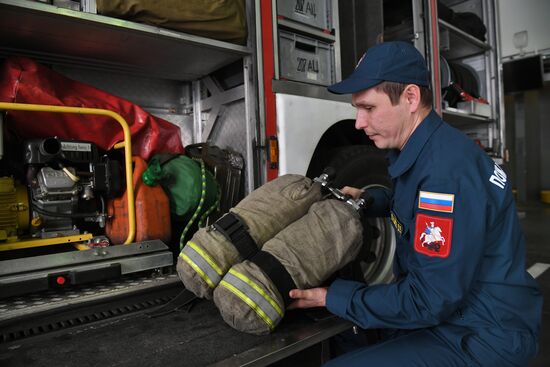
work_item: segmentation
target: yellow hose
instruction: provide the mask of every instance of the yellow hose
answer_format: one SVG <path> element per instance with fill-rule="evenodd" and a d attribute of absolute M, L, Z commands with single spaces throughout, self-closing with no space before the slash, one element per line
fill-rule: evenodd
<path fill-rule="evenodd" d="M 122 127 L 124 134 L 124 141 L 116 144 L 119 147 L 124 147 L 125 159 L 126 186 L 128 206 L 128 224 L 129 232 L 126 240 L 123 244 L 128 244 L 133 242 L 135 237 L 135 208 L 134 193 L 132 171 L 132 167 L 131 136 L 129 126 L 122 116 L 112 111 L 103 109 L 73 107 L 16 103 L 12 103 L 0 102 L 0 110 L 9 110 L 39 112 L 68 113 L 76 114 L 108 116 L 116 120 Z"/>

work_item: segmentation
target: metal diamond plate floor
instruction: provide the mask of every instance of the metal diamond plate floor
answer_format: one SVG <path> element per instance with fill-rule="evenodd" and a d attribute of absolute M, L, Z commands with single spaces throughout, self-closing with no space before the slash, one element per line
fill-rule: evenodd
<path fill-rule="evenodd" d="M 132 293 L 146 289 L 179 282 L 179 279 L 176 274 L 165 275 L 154 273 L 153 274 L 129 275 L 116 280 L 105 281 L 83 285 L 64 288 L 4 299 L 0 299 L 0 321 L 57 308 L 119 295 Z"/>

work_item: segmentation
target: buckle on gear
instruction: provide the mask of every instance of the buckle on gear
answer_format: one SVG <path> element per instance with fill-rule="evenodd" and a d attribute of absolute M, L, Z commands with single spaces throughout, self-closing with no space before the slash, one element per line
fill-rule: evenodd
<path fill-rule="evenodd" d="M 248 232 L 247 228 L 239 216 L 231 212 L 229 212 L 214 223 L 212 226 L 231 242 L 244 260 L 248 259 L 253 256 L 258 252 L 258 247 L 253 239 Z"/>

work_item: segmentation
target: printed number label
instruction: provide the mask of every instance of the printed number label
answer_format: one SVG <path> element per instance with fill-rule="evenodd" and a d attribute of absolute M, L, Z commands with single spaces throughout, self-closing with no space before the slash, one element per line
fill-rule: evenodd
<path fill-rule="evenodd" d="M 305 58 L 298 57 L 297 59 L 298 63 L 297 67 L 297 71 L 302 72 L 314 73 L 318 73 L 319 71 L 319 64 L 318 60 L 312 59 L 309 60 Z"/>
<path fill-rule="evenodd" d="M 316 4 L 313 2 L 302 0 L 297 0 L 295 4 L 295 12 L 305 15 L 310 15 L 314 17 L 315 18 L 317 14 L 316 9 Z"/>

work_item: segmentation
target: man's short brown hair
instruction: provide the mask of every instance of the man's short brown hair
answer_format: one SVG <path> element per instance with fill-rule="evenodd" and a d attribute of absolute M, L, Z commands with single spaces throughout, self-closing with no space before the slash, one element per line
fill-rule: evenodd
<path fill-rule="evenodd" d="M 399 103 L 399 99 L 404 90 L 408 84 L 398 83 L 394 82 L 385 81 L 373 87 L 379 92 L 384 92 L 390 99 L 391 104 L 394 106 Z M 428 87 L 422 86 L 418 86 L 420 90 L 421 100 L 420 102 L 421 106 L 431 108 L 432 104 L 433 97 L 432 92 Z"/>

